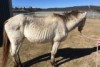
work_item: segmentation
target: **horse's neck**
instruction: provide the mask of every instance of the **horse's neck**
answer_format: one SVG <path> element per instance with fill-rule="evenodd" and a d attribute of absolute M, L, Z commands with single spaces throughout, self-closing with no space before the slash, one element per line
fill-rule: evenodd
<path fill-rule="evenodd" d="M 81 20 L 79 20 L 75 18 L 73 19 L 71 19 L 66 22 L 66 26 L 68 30 L 69 31 L 73 30 L 76 26 L 77 28 L 77 26 L 80 21 Z"/>

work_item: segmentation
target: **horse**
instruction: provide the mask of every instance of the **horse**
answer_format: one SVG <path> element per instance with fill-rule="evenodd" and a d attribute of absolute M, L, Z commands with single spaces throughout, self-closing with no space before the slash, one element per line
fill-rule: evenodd
<path fill-rule="evenodd" d="M 55 54 L 56 54 L 59 47 L 60 43 L 61 42 L 65 40 L 65 38 L 67 38 L 69 32 L 76 28 L 77 27 L 78 27 L 78 31 L 80 31 L 80 33 L 85 25 L 86 16 L 87 12 L 79 11 L 69 11 L 71 12 L 67 12 L 62 14 L 58 14 L 56 13 L 50 14 L 43 16 L 33 16 L 29 15 L 19 14 L 10 18 L 7 20 L 6 21 L 4 25 L 4 31 L 3 35 L 4 39 L 3 48 L 3 54 L 2 67 L 5 67 L 7 62 L 9 51 L 13 59 L 14 65 L 14 67 L 21 67 L 23 66 L 20 59 L 19 55 L 19 51 L 23 41 L 25 38 L 31 42 L 35 43 L 39 43 L 52 42 L 52 47 L 51 54 L 51 58 L 50 60 L 52 65 L 55 66 Z"/>

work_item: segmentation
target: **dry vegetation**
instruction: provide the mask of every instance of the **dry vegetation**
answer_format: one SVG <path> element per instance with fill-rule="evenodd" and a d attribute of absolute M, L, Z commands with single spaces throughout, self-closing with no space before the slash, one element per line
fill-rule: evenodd
<path fill-rule="evenodd" d="M 65 41 L 61 43 L 60 47 L 59 48 L 58 52 L 56 56 L 56 61 L 58 62 L 56 62 L 58 67 L 96 67 L 96 63 L 95 65 L 96 59 L 96 41 L 94 40 L 88 39 L 84 37 L 81 37 L 80 33 L 79 33 L 76 28 L 74 31 L 73 29 L 73 31 L 69 33 L 69 35 Z M 26 40 L 25 40 L 21 48 L 20 55 L 22 61 L 25 67 L 51 67 L 50 62 L 49 64 L 50 60 L 49 60 L 50 58 L 50 54 L 51 46 L 53 46 L 49 43 L 43 44 L 33 44 L 29 42 Z M 86 24 L 83 31 L 83 34 L 87 36 L 85 37 L 89 37 L 96 38 L 94 39 L 100 38 L 100 19 L 87 19 Z M 7 67 L 12 67 L 13 63 L 11 59 L 11 56 L 9 56 L 9 61 L 8 59 Z M 0 48 L 0 60 L 1 60 L 2 52 L 2 48 Z M 99 65 L 98 67 L 100 67 Z M 1 67 L 1 64 L 0 65 Z M 1 61 L 0 62 L 1 63 Z"/>

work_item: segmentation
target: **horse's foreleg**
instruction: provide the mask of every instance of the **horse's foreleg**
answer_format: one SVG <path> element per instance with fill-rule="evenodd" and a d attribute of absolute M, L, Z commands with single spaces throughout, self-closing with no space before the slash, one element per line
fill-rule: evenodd
<path fill-rule="evenodd" d="M 55 55 L 57 52 L 57 50 L 59 46 L 59 42 L 54 42 L 53 45 L 51 53 L 51 63 L 54 67 L 55 63 Z"/>

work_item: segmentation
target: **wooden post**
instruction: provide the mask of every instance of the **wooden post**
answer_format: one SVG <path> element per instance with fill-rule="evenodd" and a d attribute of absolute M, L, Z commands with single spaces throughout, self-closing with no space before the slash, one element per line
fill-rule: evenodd
<path fill-rule="evenodd" d="M 12 16 L 12 1 L 10 0 L 0 0 L 0 46 L 2 46 L 3 40 L 3 32 L 4 22 L 9 18 Z"/>

